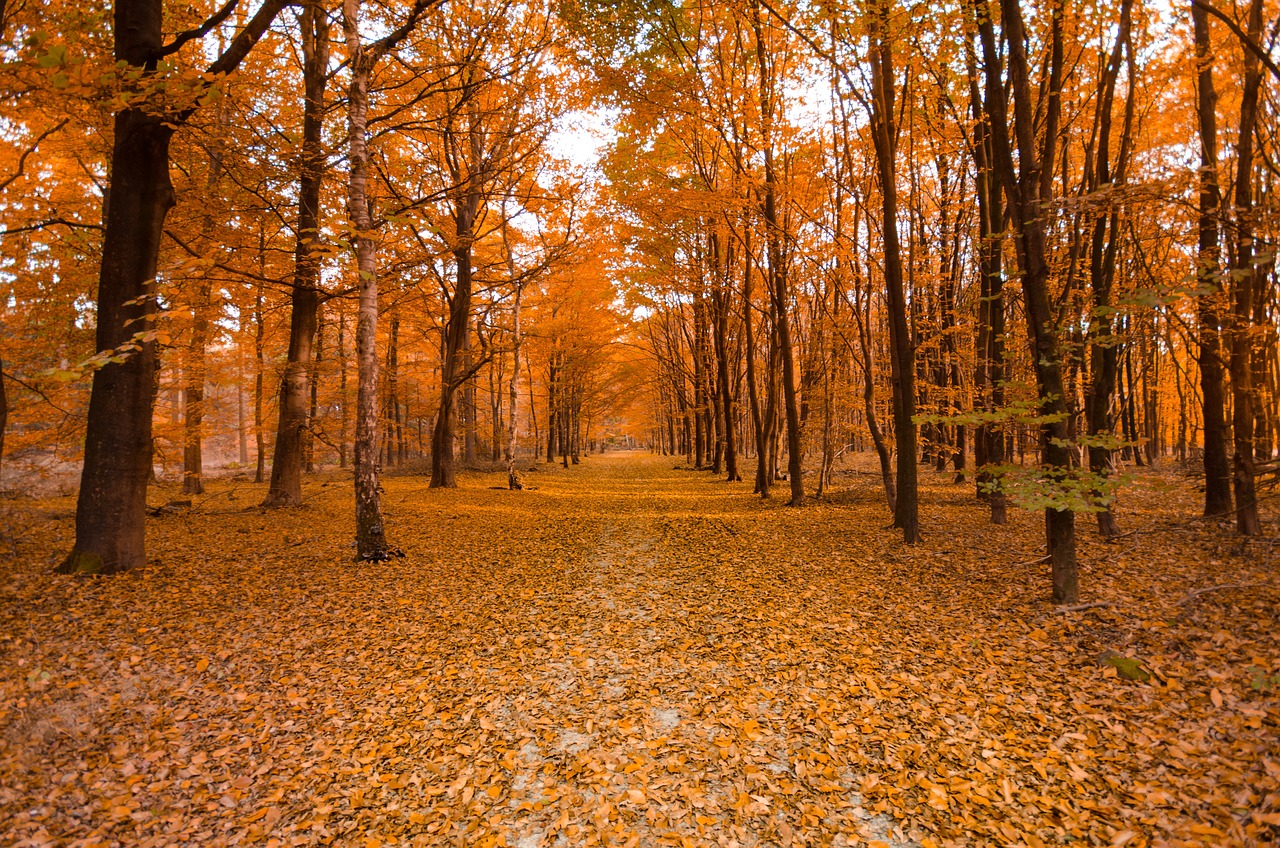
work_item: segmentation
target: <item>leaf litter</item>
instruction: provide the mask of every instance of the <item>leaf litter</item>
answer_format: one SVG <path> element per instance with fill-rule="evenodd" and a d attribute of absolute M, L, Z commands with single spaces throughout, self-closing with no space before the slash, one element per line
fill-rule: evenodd
<path fill-rule="evenodd" d="M 1028 567 L 1040 532 L 1036 515 L 1016 514 L 1005 527 L 988 527 L 968 488 L 926 479 L 921 544 L 906 548 L 888 528 L 879 492 L 858 477 L 828 500 L 795 510 L 649 456 L 611 454 L 541 475 L 537 491 L 493 491 L 496 476 L 470 475 L 459 490 L 430 490 L 422 477 L 387 478 L 388 527 L 409 558 L 375 566 L 351 563 L 350 491 L 335 475 L 298 510 L 189 510 L 150 521 L 148 568 L 112 579 L 55 579 L 49 568 L 71 543 L 71 500 L 9 501 L 4 522 L 15 529 L 0 566 L 0 841 L 17 845 L 284 845 L 675 846 L 1250 845 L 1274 843 L 1280 831 L 1280 651 L 1275 630 L 1276 563 L 1265 541 L 1246 550 L 1219 525 L 1182 518 L 1195 512 L 1195 494 L 1173 478 L 1149 474 L 1126 495 L 1124 518 L 1142 531 L 1111 545 L 1080 529 L 1085 596 L 1111 605 L 1061 614 L 1047 604 L 1047 566 Z M 1148 683 L 1124 679 L 1104 656 L 1131 658 L 1151 675 Z M 256 504 L 256 488 L 218 481 L 229 498 Z"/>

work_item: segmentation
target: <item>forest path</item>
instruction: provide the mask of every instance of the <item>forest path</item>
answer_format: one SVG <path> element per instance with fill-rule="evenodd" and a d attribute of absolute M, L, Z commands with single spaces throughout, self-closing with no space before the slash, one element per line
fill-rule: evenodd
<path fill-rule="evenodd" d="M 1067 837 L 1104 844 L 1248 844 L 1280 796 L 1280 713 L 1275 692 L 1251 689 L 1253 668 L 1280 672 L 1274 591 L 1212 594 L 1189 606 L 1179 600 L 1197 584 L 1269 582 L 1265 560 L 1234 556 L 1202 522 L 1174 538 L 1150 531 L 1117 548 L 1082 538 L 1086 592 L 1117 605 L 1067 616 L 1047 607 L 1047 574 L 1019 563 L 1037 555 L 1038 517 L 1016 512 L 1007 527 L 987 528 L 968 488 L 925 474 L 924 543 L 907 549 L 890 529 L 874 475 L 852 474 L 830 499 L 797 510 L 645 453 L 593 455 L 571 470 L 537 464 L 523 493 L 498 490 L 506 475 L 464 475 L 461 489 L 429 490 L 422 476 L 386 476 L 388 535 L 409 557 L 379 566 L 352 563 L 351 483 L 338 475 L 309 480 L 303 509 L 261 512 L 262 486 L 218 480 L 195 509 L 150 521 L 148 568 L 107 580 L 54 579 L 48 571 L 70 542 L 70 499 L 11 506 L 12 552 L 0 565 L 0 844 L 281 844 L 514 846 L 714 846 L 1059 844 Z M 1161 484 L 1133 490 L 1127 501 L 1153 515 L 1194 510 L 1195 493 Z M 1140 656 L 1158 676 L 1153 686 L 1108 677 L 1094 661 L 1104 647 Z"/>

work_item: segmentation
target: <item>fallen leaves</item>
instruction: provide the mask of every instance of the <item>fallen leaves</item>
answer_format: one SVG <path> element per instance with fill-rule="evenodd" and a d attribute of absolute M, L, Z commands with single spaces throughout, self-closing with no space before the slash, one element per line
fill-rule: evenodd
<path fill-rule="evenodd" d="M 1259 684 L 1280 669 L 1272 591 L 1203 593 L 1194 605 L 1178 603 L 1192 585 L 1263 581 L 1246 560 L 1221 552 L 1211 527 L 1140 534 L 1127 548 L 1082 541 L 1088 584 L 1115 605 L 1056 616 L 1032 590 L 1045 582 L 1005 563 L 1010 550 L 1033 550 L 1039 529 L 1032 515 L 993 529 L 960 490 L 938 483 L 927 502 L 948 504 L 926 515 L 945 557 L 926 544 L 905 549 L 884 525 L 878 496 L 851 491 L 798 511 L 761 503 L 743 488 L 664 468 L 659 460 L 595 456 L 573 471 L 548 473 L 536 492 L 492 492 L 483 477 L 456 491 L 428 490 L 420 478 L 387 479 L 389 524 L 412 558 L 392 568 L 354 565 L 339 555 L 350 536 L 348 491 L 326 487 L 303 510 L 209 516 L 190 511 L 153 520 L 150 568 L 109 580 L 55 580 L 36 554 L 65 548 L 65 523 L 33 519 L 22 555 L 1 565 L 4 672 L 0 679 L 0 812 L 5 842 L 166 844 L 545 845 L 875 845 L 936 847 L 982 844 L 1150 846 L 1260 844 L 1280 833 L 1277 693 Z M 1096 660 L 1103 651 L 1140 659 L 1150 682 L 1128 681 Z M 303 543 L 280 548 L 283 533 Z"/>

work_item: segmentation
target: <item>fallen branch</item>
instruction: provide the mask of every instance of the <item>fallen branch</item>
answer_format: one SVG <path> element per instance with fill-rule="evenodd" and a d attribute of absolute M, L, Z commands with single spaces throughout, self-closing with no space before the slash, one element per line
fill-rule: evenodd
<path fill-rule="evenodd" d="M 1049 563 L 1051 560 L 1051 555 L 1045 555 L 1041 557 L 1033 560 L 1022 562 L 1013 563 L 1012 566 L 1027 566 L 1027 567 Z"/>
<path fill-rule="evenodd" d="M 1202 595 L 1218 591 L 1253 588 L 1270 587 L 1269 583 L 1253 583 L 1231 584 L 1224 584 L 1200 588 L 1189 592 L 1183 599 L 1178 602 L 1179 606 L 1184 605 L 1201 596 Z"/>
<path fill-rule="evenodd" d="M 1098 601 L 1092 602 L 1060 607 L 1056 608 L 1054 612 L 1061 613 L 1066 613 L 1083 611 L 1091 609 L 1109 607 L 1114 607 L 1116 603 L 1109 601 Z"/>

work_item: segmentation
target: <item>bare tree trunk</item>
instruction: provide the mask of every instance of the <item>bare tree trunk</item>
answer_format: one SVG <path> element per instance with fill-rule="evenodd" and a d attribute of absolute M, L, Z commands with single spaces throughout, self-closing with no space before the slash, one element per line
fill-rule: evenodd
<path fill-rule="evenodd" d="M 392 553 L 387 543 L 380 501 L 379 469 L 377 465 L 378 415 L 378 365 L 377 352 L 378 284 L 373 223 L 367 191 L 368 169 L 367 132 L 369 83 L 375 57 L 365 50 L 358 28 L 359 0 L 344 0 L 343 21 L 349 58 L 351 78 L 348 100 L 348 205 L 357 263 L 359 299 L 356 334 L 357 372 L 357 404 L 355 446 L 355 492 L 357 559 L 373 561 L 387 560 Z"/>
<path fill-rule="evenodd" d="M 893 121 L 895 94 L 891 44 L 885 32 L 888 11 L 883 2 L 872 14 L 874 36 L 870 57 L 873 90 L 872 101 L 872 124 L 883 209 L 882 236 L 884 243 L 884 270 L 889 309 L 890 344 L 892 348 L 891 371 L 894 390 L 894 427 L 897 456 L 894 526 L 902 529 L 907 545 L 919 541 L 917 461 L 917 431 L 914 419 L 916 398 L 915 379 L 915 355 L 907 323 L 907 306 L 897 228 L 898 209 L 896 181 L 896 133 Z"/>
<path fill-rule="evenodd" d="M 72 550 L 57 570 L 63 573 L 111 573 L 144 564 L 146 488 L 152 473 L 152 419 L 156 389 L 156 344 L 150 333 L 156 309 L 155 277 L 165 218 L 175 199 L 169 175 L 170 143 L 176 125 L 186 120 L 190 113 L 164 114 L 138 102 L 116 112 L 97 301 L 96 353 L 125 354 L 123 361 L 108 363 L 94 373 L 87 418 L 84 461 L 76 512 L 76 539 Z M 113 13 L 114 58 L 140 75 L 145 85 L 163 45 L 164 5 L 160 0 L 116 0 Z M 269 26 L 286 0 L 267 0 L 208 70 L 214 75 L 232 72 Z"/>
<path fill-rule="evenodd" d="M 145 497 L 152 464 L 152 407 L 156 368 L 156 343 L 145 336 L 151 330 L 155 307 L 155 275 L 164 220 L 174 201 L 169 175 L 169 144 L 174 128 L 161 117 L 140 106 L 119 111 L 114 120 L 114 144 L 97 303 L 96 352 L 127 353 L 122 362 L 110 362 L 94 372 L 87 419 L 84 463 L 76 512 L 75 546 L 57 570 L 63 573 L 114 573 L 145 563 Z M 161 4 L 156 0 L 116 4 L 117 58 L 141 64 L 141 56 L 160 48 Z"/>
<path fill-rule="evenodd" d="M 754 256 L 751 245 L 751 229 L 749 225 L 744 227 L 743 314 L 744 349 L 749 402 L 753 427 L 757 465 L 754 489 L 754 493 L 768 495 L 768 482 L 765 467 L 766 448 L 765 439 L 765 429 L 761 407 L 755 361 L 755 341 L 752 297 L 754 270 Z M 675 446 L 674 430 L 671 435 L 674 452 L 678 452 Z"/>
<path fill-rule="evenodd" d="M 522 320 L 522 302 L 524 281 L 517 279 L 516 269 L 508 232 L 506 215 L 504 211 L 502 232 L 508 271 L 515 288 L 513 302 L 512 359 L 512 367 L 509 385 L 509 411 L 506 436 L 505 457 L 507 468 L 509 490 L 519 490 L 523 488 L 516 466 L 518 404 L 520 376 L 520 357 L 523 339 Z"/>
<path fill-rule="evenodd" d="M 265 318 L 263 309 L 264 299 L 262 283 L 258 283 L 253 316 L 255 331 L 255 360 L 254 405 L 253 414 L 255 437 L 255 483 L 262 483 L 265 479 L 266 454 L 264 424 L 265 356 Z M 259 270 L 262 271 L 265 265 L 264 235 L 260 232 L 259 259 Z"/>
<path fill-rule="evenodd" d="M 772 64 L 769 59 L 758 3 L 752 6 L 758 66 L 762 145 L 765 169 L 763 214 L 767 234 L 770 293 L 774 302 L 777 339 L 782 369 L 781 373 L 788 448 L 788 479 L 791 495 L 790 506 L 799 506 L 804 503 L 805 493 L 803 484 L 801 430 L 795 375 L 794 353 L 790 323 L 790 298 L 783 244 L 783 234 L 776 207 L 776 178 L 772 133 L 772 124 L 774 111 Z"/>
<path fill-rule="evenodd" d="M 1086 399 L 1086 415 L 1090 440 L 1088 451 L 1090 473 L 1101 479 L 1111 472 L 1112 450 L 1104 441 L 1112 435 L 1110 408 L 1115 391 L 1119 345 L 1112 337 L 1111 291 L 1115 276 L 1120 224 L 1119 212 L 1113 209 L 1109 212 L 1100 212 L 1094 222 L 1090 248 L 1090 282 L 1093 295 L 1093 309 L 1090 315 L 1090 369 L 1092 377 Z M 1099 191 L 1115 182 L 1123 182 L 1133 111 L 1132 51 L 1129 42 L 1132 0 L 1122 0 L 1117 38 L 1098 89 L 1097 141 L 1090 191 Z M 1115 175 L 1111 173 L 1110 140 L 1115 89 L 1126 50 L 1129 54 L 1130 79 L 1121 149 Z M 1096 515 L 1099 531 L 1105 537 L 1113 537 L 1119 533 L 1110 503 L 1099 503 Z M 1095 499 L 1101 499 L 1101 492 L 1095 491 Z"/>
<path fill-rule="evenodd" d="M 9 405 L 2 357 L 0 357 L 0 491 L 2 491 L 4 448 L 5 437 L 7 430 L 7 424 Z"/>
<path fill-rule="evenodd" d="M 1237 533 L 1247 536 L 1262 535 L 1255 481 L 1254 435 L 1255 423 L 1254 409 L 1253 326 L 1254 301 L 1261 276 L 1255 265 L 1255 227 L 1253 203 L 1254 171 L 1254 145 L 1262 72 L 1258 56 L 1246 49 L 1243 58 L 1245 71 L 1241 96 L 1240 123 L 1237 135 L 1237 167 L 1234 198 L 1235 263 L 1232 270 L 1233 294 L 1230 357 L 1230 367 L 1233 408 L 1233 492 L 1235 500 Z M 1249 7 L 1248 33 L 1254 45 L 1261 43 L 1263 31 L 1262 0 L 1252 0 Z"/>
<path fill-rule="evenodd" d="M 1018 155 L 1018 168 L 1015 172 L 1002 84 L 1001 59 L 997 52 L 992 21 L 985 0 L 978 0 L 977 12 L 984 54 L 987 91 L 986 104 L 996 153 L 1018 229 L 1017 243 L 1032 359 L 1039 391 L 1040 413 L 1051 420 L 1041 426 L 1042 450 L 1051 475 L 1064 478 L 1070 471 L 1071 460 L 1066 422 L 1067 411 L 1053 308 L 1049 299 L 1042 168 L 1052 168 L 1053 151 L 1051 142 L 1042 153 L 1038 150 L 1027 54 L 1027 40 L 1018 0 L 1001 0 L 1002 22 L 1008 46 L 1009 94 L 1014 103 L 1014 134 Z M 1053 602 L 1060 604 L 1074 603 L 1078 597 L 1074 513 L 1069 509 L 1048 508 L 1045 512 L 1046 540 L 1052 568 Z M 1056 95 L 1061 57 L 1061 9 L 1055 9 L 1049 89 Z"/>
<path fill-rule="evenodd" d="M 317 311 L 314 351 L 308 370 L 309 396 L 308 410 L 304 435 L 304 469 L 307 474 L 314 473 L 316 469 L 316 433 L 319 404 L 318 388 L 319 384 L 319 374 L 324 358 L 325 313 L 323 301 Z"/>
<path fill-rule="evenodd" d="M 978 204 L 979 228 L 979 266 L 980 270 L 976 352 L 975 384 L 981 409 L 988 414 L 997 413 L 1004 406 L 1005 336 L 1001 233 L 1004 227 L 1003 181 L 994 152 L 990 123 L 979 87 L 972 41 L 966 39 L 966 56 L 972 113 L 975 125 L 972 151 L 975 161 L 975 186 Z M 1007 521 L 1006 499 L 997 469 L 1006 461 L 1004 429 L 985 421 L 977 426 L 974 435 L 977 496 L 989 504 L 991 524 L 1002 525 Z"/>
<path fill-rule="evenodd" d="M 736 416 L 730 373 L 728 338 L 729 318 L 729 294 L 727 281 L 731 272 L 732 251 L 722 247 L 719 237 L 714 240 L 716 260 L 715 267 L 715 288 L 712 293 L 714 314 L 714 341 L 718 372 L 719 398 L 723 422 L 724 455 L 727 480 L 731 482 L 742 480 L 738 468 L 735 428 Z"/>
<path fill-rule="evenodd" d="M 382 450 L 385 455 L 385 466 L 394 466 L 398 458 L 396 451 L 396 437 L 400 422 L 399 399 L 398 361 L 399 319 L 398 310 L 392 308 L 391 313 L 390 330 L 389 334 L 386 365 L 386 384 L 387 394 L 386 433 Z"/>
<path fill-rule="evenodd" d="M 304 97 L 294 271 L 291 293 L 290 333 L 286 366 L 279 390 L 279 411 L 270 485 L 264 507 L 301 506 L 305 434 L 308 427 L 307 399 L 313 346 L 317 330 L 320 299 L 320 202 L 326 158 L 322 136 L 328 68 L 329 25 L 326 12 L 319 0 L 307 0 L 300 17 L 302 37 Z"/>
<path fill-rule="evenodd" d="M 1204 515 L 1225 515 L 1232 507 L 1231 480 L 1226 446 L 1225 393 L 1221 337 L 1221 301 L 1219 217 L 1221 198 L 1217 169 L 1217 150 L 1216 93 L 1213 81 L 1212 49 L 1207 14 L 1200 5 L 1192 0 L 1191 5 L 1197 62 L 1197 107 L 1201 154 L 1199 185 L 1199 235 L 1197 269 L 1198 284 L 1203 293 L 1198 297 L 1199 365 L 1201 376 L 1203 412 L 1205 492 Z"/>
<path fill-rule="evenodd" d="M 211 286 L 207 280 L 200 280 L 195 286 L 192 309 L 193 319 L 191 338 L 188 346 L 184 375 L 186 379 L 184 413 L 183 494 L 202 494 L 204 490 L 202 472 L 203 461 L 202 450 L 203 426 L 206 373 L 206 352 L 208 341 Z"/>
<path fill-rule="evenodd" d="M 441 397 L 432 446 L 432 468 L 431 487 L 457 487 L 454 453 L 454 440 L 458 417 L 457 394 L 469 377 L 469 341 L 472 288 L 472 229 L 480 200 L 479 193 L 470 193 L 456 207 L 454 217 L 457 245 L 453 252 L 456 268 L 456 280 L 446 332 Z"/>
<path fill-rule="evenodd" d="M 243 467 L 248 465 L 248 428 L 247 413 L 245 403 L 243 356 L 242 345 L 238 345 L 237 356 L 237 378 L 236 382 L 237 404 L 238 464 Z"/>
<path fill-rule="evenodd" d="M 854 307 L 851 311 L 857 326 L 857 334 L 860 356 L 854 358 L 863 374 L 863 412 L 879 465 L 883 488 L 890 513 L 895 513 L 897 493 L 890 448 L 879 420 L 875 401 L 874 348 L 871 339 L 871 292 L 864 275 L 862 265 L 855 250 L 852 257 Z M 852 243 L 858 245 L 862 206 L 860 200 L 855 208 Z"/>
<path fill-rule="evenodd" d="M 350 412 L 348 392 L 348 357 L 346 340 L 345 315 L 339 310 L 338 339 L 339 371 L 339 396 L 341 412 L 340 419 L 339 448 L 339 467 L 346 469 L 348 462 L 348 447 Z"/>

